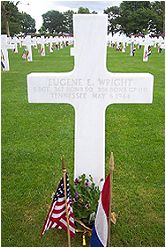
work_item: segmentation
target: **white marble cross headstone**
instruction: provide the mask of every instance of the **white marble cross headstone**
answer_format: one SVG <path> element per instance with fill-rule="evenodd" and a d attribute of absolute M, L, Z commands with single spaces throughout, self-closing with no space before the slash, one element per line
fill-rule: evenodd
<path fill-rule="evenodd" d="M 160 53 L 161 52 L 160 47 L 162 50 L 163 46 L 162 44 L 164 43 L 164 39 L 161 37 L 163 36 L 159 36 L 158 41 L 158 53 Z"/>
<path fill-rule="evenodd" d="M 49 50 L 51 54 L 53 51 L 53 37 L 51 35 L 48 40 L 49 40 Z"/>
<path fill-rule="evenodd" d="M 138 49 L 140 49 L 142 45 L 143 41 L 142 42 L 142 37 L 140 35 L 138 38 Z"/>
<path fill-rule="evenodd" d="M 59 37 L 60 49 L 64 48 L 63 47 L 63 43 L 64 39 L 63 36 L 61 36 Z"/>
<path fill-rule="evenodd" d="M 36 49 L 37 49 L 37 37 L 34 37 L 31 39 L 33 47 Z"/>
<path fill-rule="evenodd" d="M 131 36 L 130 43 L 130 56 L 134 56 L 133 50 L 134 48 L 134 36 Z"/>
<path fill-rule="evenodd" d="M 148 48 L 150 44 L 151 41 L 149 35 L 147 35 L 145 36 L 144 45 L 144 49 L 143 58 L 143 62 L 147 62 L 148 60 Z"/>
<path fill-rule="evenodd" d="M 1 35 L 1 60 L 4 66 L 3 70 L 5 71 L 9 71 L 9 62 L 8 53 L 8 49 L 14 49 L 15 46 L 12 44 L 8 44 L 7 39 L 7 35 Z"/>
<path fill-rule="evenodd" d="M 165 39 L 164 37 L 162 44 L 161 42 L 161 47 L 160 45 L 161 49 L 165 49 Z"/>
<path fill-rule="evenodd" d="M 18 39 L 19 47 L 21 48 L 22 47 L 23 37 L 19 37 Z"/>
<path fill-rule="evenodd" d="M 75 160 L 74 173 L 75 178 L 84 173 L 87 175 L 91 174 L 93 176 L 95 183 L 99 184 L 100 179 L 105 178 L 105 112 L 108 105 L 116 103 L 152 103 L 153 93 L 153 75 L 146 73 L 112 73 L 108 71 L 106 66 L 107 44 L 107 15 L 90 15 L 76 14 L 73 21 L 74 23 L 74 70 L 66 73 L 32 73 L 27 76 L 28 86 L 28 101 L 31 103 L 67 103 L 72 105 L 75 110 L 75 152 L 74 156 Z"/>
<path fill-rule="evenodd" d="M 122 52 L 125 53 L 126 49 L 126 35 L 125 34 L 121 34 L 122 50 Z"/>
<path fill-rule="evenodd" d="M 26 46 L 28 52 L 27 61 L 30 61 L 31 63 L 32 59 L 32 47 L 31 47 L 33 44 L 31 39 L 31 35 L 27 35 L 24 40 L 22 44 L 24 46 Z"/>
<path fill-rule="evenodd" d="M 17 37 L 13 37 L 12 41 L 11 42 L 14 46 L 14 53 L 18 53 L 18 43 L 19 41 Z"/>
<path fill-rule="evenodd" d="M 42 35 L 39 42 L 41 45 L 41 56 L 45 56 L 45 37 L 43 36 Z"/>

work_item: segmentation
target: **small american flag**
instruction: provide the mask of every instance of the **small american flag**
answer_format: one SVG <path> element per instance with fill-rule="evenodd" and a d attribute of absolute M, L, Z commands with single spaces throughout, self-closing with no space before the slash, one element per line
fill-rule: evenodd
<path fill-rule="evenodd" d="M 52 228 L 56 228 L 63 229 L 67 232 L 67 223 L 66 214 L 65 201 L 64 186 L 64 182 L 63 177 L 60 182 L 56 192 L 53 198 L 53 200 L 49 211 L 45 222 L 42 231 L 41 236 L 43 236 L 45 232 L 46 231 Z M 69 182 L 68 176 L 66 173 L 66 191 L 67 197 L 68 215 L 70 231 L 70 235 L 73 239 L 74 238 L 75 232 L 74 218 L 73 211 L 71 205 L 71 200 Z"/>

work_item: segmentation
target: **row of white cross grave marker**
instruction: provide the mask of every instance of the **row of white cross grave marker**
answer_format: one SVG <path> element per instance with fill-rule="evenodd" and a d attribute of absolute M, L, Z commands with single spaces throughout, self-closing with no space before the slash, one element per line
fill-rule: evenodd
<path fill-rule="evenodd" d="M 73 19 L 74 31 L 74 46 L 73 50 L 74 58 L 74 67 L 73 71 L 65 73 L 32 73 L 27 76 L 28 98 L 29 103 L 64 103 L 71 104 L 75 110 L 75 141 L 74 164 L 74 177 L 77 177 L 84 173 L 93 177 L 96 184 L 99 185 L 101 180 L 105 178 L 105 111 L 108 105 L 113 104 L 134 104 L 152 103 L 153 97 L 153 75 L 146 73 L 112 73 L 107 71 L 106 64 L 107 42 L 107 15 L 92 15 L 76 14 Z"/>
<path fill-rule="evenodd" d="M 1 65 L 3 65 L 3 70 L 8 72 L 9 68 L 8 49 L 13 49 L 15 53 L 18 53 L 18 44 L 20 47 L 24 46 L 26 48 L 26 52 L 24 57 L 28 61 L 32 61 L 32 46 L 36 47 L 37 49 L 39 44 L 40 46 L 40 50 L 41 56 L 45 56 L 45 45 L 49 45 L 49 52 L 53 52 L 55 46 L 58 49 L 62 48 L 67 45 L 73 45 L 74 43 L 74 37 L 62 37 L 64 36 L 58 37 L 59 36 L 53 37 L 46 37 L 46 38 L 43 36 L 30 38 L 32 37 L 28 34 L 25 38 L 21 37 L 17 38 L 17 37 L 12 38 L 5 35 L 1 35 Z M 126 51 L 126 45 L 127 47 L 130 43 L 130 56 L 134 56 L 135 48 L 136 50 L 135 46 L 139 46 L 137 47 L 143 46 L 144 48 L 143 61 L 148 61 L 148 58 L 151 53 L 151 48 L 149 51 L 149 47 L 153 46 L 158 48 L 158 52 L 162 51 L 161 50 L 161 49 L 165 49 L 165 40 L 160 36 L 158 39 L 157 37 L 151 38 L 147 34 L 144 38 L 140 36 L 138 37 L 133 37 L 135 36 L 128 37 L 124 34 L 120 34 L 118 33 L 112 36 L 111 33 L 107 36 L 107 45 L 110 46 L 115 46 L 118 51 L 121 45 L 122 49 L 122 53 Z M 70 55 L 74 57 L 74 49 L 71 49 L 71 51 Z"/>
<path fill-rule="evenodd" d="M 3 62 L 3 70 L 5 71 L 9 71 L 9 66 L 8 49 L 13 49 L 14 53 L 18 53 L 18 45 L 21 47 L 25 47 L 26 51 L 26 57 L 27 61 L 31 62 L 33 60 L 32 55 L 32 46 L 35 46 L 33 47 L 38 48 L 38 45 L 40 45 L 40 48 L 41 56 L 45 56 L 45 45 L 49 45 L 50 51 L 51 52 L 53 52 L 54 45 L 58 49 L 62 48 L 67 45 L 73 45 L 73 42 L 74 38 L 72 37 L 47 37 L 45 38 L 44 36 L 38 37 L 33 37 L 32 39 L 30 35 L 27 35 L 24 39 L 23 37 L 17 38 L 18 37 L 10 38 L 12 37 L 7 37 L 7 35 L 1 35 L 1 66 Z"/>

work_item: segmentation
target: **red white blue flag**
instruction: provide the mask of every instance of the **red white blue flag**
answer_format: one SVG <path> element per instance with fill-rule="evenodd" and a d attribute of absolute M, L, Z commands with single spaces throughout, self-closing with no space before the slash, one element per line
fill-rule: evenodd
<path fill-rule="evenodd" d="M 54 195 L 52 203 L 48 214 L 42 230 L 41 236 L 43 236 L 45 232 L 46 231 L 52 228 L 56 228 L 63 229 L 67 232 L 67 228 L 66 209 L 65 203 L 64 186 L 64 182 L 63 177 L 60 182 L 57 190 L 55 194 Z M 68 175 L 66 173 L 66 186 L 67 200 L 68 212 L 70 235 L 73 239 L 75 235 L 75 233 L 74 216 L 71 204 L 71 199 L 70 192 Z"/>
<path fill-rule="evenodd" d="M 108 222 L 109 214 L 110 190 L 110 175 L 108 175 L 103 186 L 103 188 L 100 196 L 99 203 L 96 216 L 94 225 L 92 230 L 92 234 L 90 242 L 91 243 L 91 247 L 105 247 L 107 246 L 108 234 Z"/>

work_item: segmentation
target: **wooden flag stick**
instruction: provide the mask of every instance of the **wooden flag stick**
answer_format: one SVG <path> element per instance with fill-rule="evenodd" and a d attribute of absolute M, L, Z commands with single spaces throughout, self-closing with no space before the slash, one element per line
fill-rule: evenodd
<path fill-rule="evenodd" d="M 114 159 L 113 152 L 111 152 L 110 161 L 109 159 L 110 171 L 110 188 L 109 203 L 109 211 L 108 226 L 108 241 L 107 246 L 110 247 L 110 243 L 111 233 L 110 235 L 111 229 L 111 214 L 112 198 L 112 183 L 113 177 L 114 163 Z"/>
<path fill-rule="evenodd" d="M 62 167 L 63 175 L 64 187 L 65 203 L 66 215 L 67 227 L 68 243 L 68 247 L 71 247 L 70 230 L 69 219 L 69 215 L 67 203 L 67 194 L 66 179 L 66 174 L 67 172 L 64 160 L 64 156 L 62 156 Z"/>

